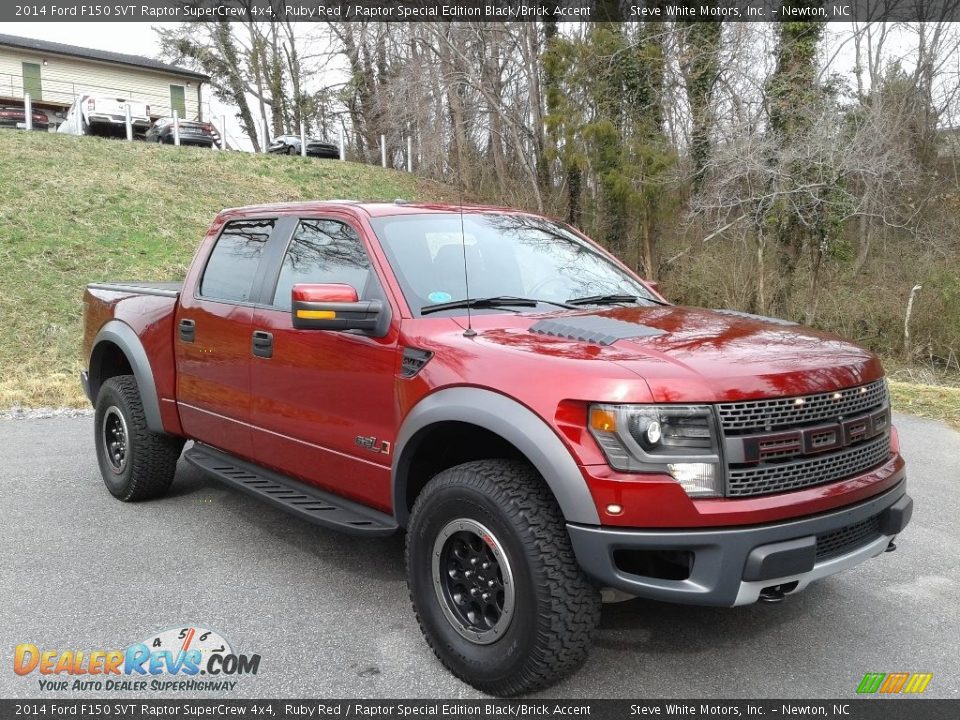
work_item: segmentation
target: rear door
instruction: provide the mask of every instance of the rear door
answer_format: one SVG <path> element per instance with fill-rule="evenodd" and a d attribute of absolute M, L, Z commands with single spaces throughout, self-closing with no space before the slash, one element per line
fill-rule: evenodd
<path fill-rule="evenodd" d="M 255 305 L 259 301 L 264 257 L 270 237 L 281 223 L 275 218 L 233 220 L 225 225 L 209 255 L 201 275 L 193 287 L 193 294 L 182 293 L 174 328 L 177 370 L 177 401 L 183 428 L 189 436 L 220 449 L 245 457 L 250 458 L 250 371 L 252 322 Z"/>
<path fill-rule="evenodd" d="M 390 476 L 396 419 L 395 387 L 398 364 L 398 327 L 394 321 L 385 337 L 376 338 L 358 331 L 294 330 L 290 310 L 292 285 L 300 283 L 342 283 L 354 287 L 360 300 L 381 299 L 388 308 L 391 304 L 371 263 L 370 255 L 360 230 L 348 216 L 330 215 L 300 219 L 288 240 L 277 243 L 279 252 L 271 251 L 273 266 L 266 274 L 263 303 L 254 310 L 253 332 L 271 336 L 270 357 L 254 357 L 251 367 L 253 445 L 257 462 L 386 511 L 391 505 Z"/>
<path fill-rule="evenodd" d="M 22 62 L 23 89 L 24 93 L 28 93 L 33 101 L 40 101 L 42 97 L 41 65 L 37 63 Z"/>
<path fill-rule="evenodd" d="M 186 119 L 186 113 L 185 90 L 184 86 L 170 84 L 170 99 L 171 113 L 176 111 L 180 120 Z"/>

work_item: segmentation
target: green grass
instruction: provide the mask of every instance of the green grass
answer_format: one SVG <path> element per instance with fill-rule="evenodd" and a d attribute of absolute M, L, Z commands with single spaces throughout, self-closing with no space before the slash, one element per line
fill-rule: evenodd
<path fill-rule="evenodd" d="M 895 411 L 943 421 L 960 430 L 960 387 L 937 385 L 927 385 L 891 380 L 890 385 L 893 409 Z"/>
<path fill-rule="evenodd" d="M 352 163 L 128 143 L 118 140 L 0 130 L 0 410 L 12 406 L 71 406 L 85 403 L 79 385 L 83 287 L 89 282 L 111 280 L 161 280 L 182 278 L 209 223 L 221 208 L 258 203 L 333 198 L 451 200 L 449 189 L 405 173 Z"/>

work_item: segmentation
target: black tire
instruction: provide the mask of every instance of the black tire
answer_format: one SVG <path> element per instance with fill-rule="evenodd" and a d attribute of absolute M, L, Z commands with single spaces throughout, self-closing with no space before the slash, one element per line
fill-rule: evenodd
<path fill-rule="evenodd" d="M 515 696 L 551 685 L 583 664 L 600 617 L 600 595 L 583 574 L 576 561 L 561 512 L 548 487 L 534 469 L 522 461 L 498 459 L 469 462 L 441 472 L 427 484 L 414 503 L 407 533 L 406 560 L 410 596 L 423 634 L 439 660 L 457 677 L 482 691 L 497 696 Z M 471 538 L 470 528 L 479 527 L 486 548 L 479 544 L 479 553 L 497 567 L 497 577 L 511 575 L 512 581 L 499 583 L 500 593 L 490 619 L 485 608 L 472 616 L 481 618 L 475 629 L 497 618 L 506 624 L 497 632 L 496 625 L 478 634 L 469 624 L 454 596 L 468 603 L 477 589 L 458 584 L 454 590 L 446 585 L 477 580 L 446 580 L 470 575 L 443 563 L 461 563 L 457 537 Z M 467 520 L 467 535 L 463 535 L 460 519 Z M 490 575 L 482 575 L 480 586 L 490 582 Z M 506 591 L 510 584 L 513 588 L 512 599 Z"/>
<path fill-rule="evenodd" d="M 130 374 L 111 378 L 104 382 L 99 391 L 96 403 L 94 435 L 98 462 L 105 485 L 113 496 L 125 502 L 147 500 L 162 496 L 173 481 L 177 462 L 184 445 L 183 439 L 149 430 L 135 379 Z"/>
<path fill-rule="evenodd" d="M 286 151 L 288 155 L 292 156 L 297 155 L 299 155 L 299 152 L 292 146 L 288 146 Z"/>

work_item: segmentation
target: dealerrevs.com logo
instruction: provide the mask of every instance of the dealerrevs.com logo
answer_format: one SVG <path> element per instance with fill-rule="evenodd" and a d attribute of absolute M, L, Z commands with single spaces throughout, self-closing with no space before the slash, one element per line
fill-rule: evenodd
<path fill-rule="evenodd" d="M 14 671 L 18 676 L 36 677 L 40 691 L 99 691 L 131 692 L 148 691 L 233 691 L 238 682 L 236 676 L 257 675 L 261 658 L 260 654 L 238 654 L 218 632 L 193 625 L 161 631 L 123 649 L 43 649 L 32 643 L 17 644 L 14 653 Z"/>

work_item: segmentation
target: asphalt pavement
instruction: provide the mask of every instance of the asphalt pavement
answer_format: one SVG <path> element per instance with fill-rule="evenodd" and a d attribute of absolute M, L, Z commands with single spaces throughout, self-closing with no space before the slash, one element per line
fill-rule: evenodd
<path fill-rule="evenodd" d="M 239 652 L 262 656 L 257 675 L 241 677 L 231 692 L 144 693 L 138 697 L 192 697 L 469 698 L 484 697 L 446 672 L 423 641 L 410 607 L 404 577 L 402 536 L 377 540 L 352 539 L 302 522 L 210 479 L 182 462 L 168 498 L 140 504 L 120 504 L 105 491 L 95 462 L 90 416 L 0 421 L 0 697 L 83 697 L 74 691 L 40 692 L 37 673 L 22 677 L 12 672 L 14 647 L 23 642 L 54 650 L 121 649 L 169 628 L 193 626 L 216 630 Z M 818 582 L 780 604 L 726 609 L 685 607 L 640 600 L 605 606 L 593 653 L 581 671 L 541 695 L 545 697 L 722 698 L 851 698 L 865 672 L 933 672 L 926 697 L 960 696 L 960 552 L 960 433 L 933 421 L 897 415 L 915 509 L 913 522 L 898 540 L 899 551 L 879 557 L 851 571 Z"/>

